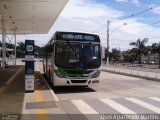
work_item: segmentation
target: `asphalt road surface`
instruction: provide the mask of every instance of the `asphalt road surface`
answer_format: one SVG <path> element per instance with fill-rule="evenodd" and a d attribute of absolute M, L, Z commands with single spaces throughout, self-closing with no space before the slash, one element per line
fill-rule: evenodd
<path fill-rule="evenodd" d="M 71 119 L 75 119 L 75 115 L 74 117 L 73 114 L 77 114 L 81 117 L 76 117 L 76 119 L 94 119 L 89 115 L 92 114 L 100 115 L 107 114 L 156 114 L 160 114 L 160 82 L 155 81 L 151 81 L 143 79 L 126 76 L 109 73 L 105 72 L 101 72 L 100 79 L 100 83 L 91 85 L 90 86 L 85 88 L 79 87 L 62 87 L 52 88 L 55 93 L 59 101 L 61 109 L 66 113 L 71 115 Z M 40 63 L 36 63 L 40 70 L 42 70 L 42 67 Z"/>

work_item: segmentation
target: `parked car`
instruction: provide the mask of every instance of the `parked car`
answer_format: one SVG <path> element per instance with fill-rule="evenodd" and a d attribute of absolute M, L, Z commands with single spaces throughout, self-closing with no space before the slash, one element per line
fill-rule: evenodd
<path fill-rule="evenodd" d="M 151 61 L 148 63 L 152 64 L 155 64 L 155 61 Z"/>
<path fill-rule="evenodd" d="M 134 63 L 140 63 L 138 61 L 134 61 Z"/>
<path fill-rule="evenodd" d="M 141 61 L 142 64 L 146 64 L 147 62 L 144 60 Z"/>

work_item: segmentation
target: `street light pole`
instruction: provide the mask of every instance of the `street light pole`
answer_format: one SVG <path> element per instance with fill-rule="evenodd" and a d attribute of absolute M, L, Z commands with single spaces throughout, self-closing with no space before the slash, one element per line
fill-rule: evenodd
<path fill-rule="evenodd" d="M 109 63 L 109 26 L 110 22 L 111 21 L 107 20 L 107 60 L 106 64 L 108 67 Z"/>
<path fill-rule="evenodd" d="M 109 63 L 109 38 L 111 34 L 112 34 L 117 30 L 123 25 L 127 25 L 127 23 L 124 23 L 116 28 L 112 33 L 109 33 L 109 28 L 110 22 L 111 21 L 107 20 L 107 60 L 106 64 L 108 67 Z"/>

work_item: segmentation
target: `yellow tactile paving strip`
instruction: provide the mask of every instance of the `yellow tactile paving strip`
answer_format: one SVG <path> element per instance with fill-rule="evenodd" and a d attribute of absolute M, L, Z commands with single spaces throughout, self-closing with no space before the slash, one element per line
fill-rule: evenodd
<path fill-rule="evenodd" d="M 47 112 L 46 109 L 37 109 L 36 111 L 38 118 L 38 120 L 48 120 Z M 44 99 L 42 95 L 40 89 L 39 91 L 39 86 L 37 86 L 35 92 L 35 101 L 38 102 L 44 102 Z"/>

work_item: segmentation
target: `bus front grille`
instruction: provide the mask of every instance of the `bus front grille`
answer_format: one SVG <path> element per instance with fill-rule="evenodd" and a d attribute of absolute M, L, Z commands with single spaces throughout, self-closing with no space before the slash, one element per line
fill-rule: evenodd
<path fill-rule="evenodd" d="M 86 80 L 71 80 L 72 83 L 86 83 L 88 81 Z"/>
<path fill-rule="evenodd" d="M 91 76 L 87 75 L 83 76 L 85 75 L 81 76 L 69 76 L 67 77 L 71 79 L 82 78 L 87 78 Z"/>

